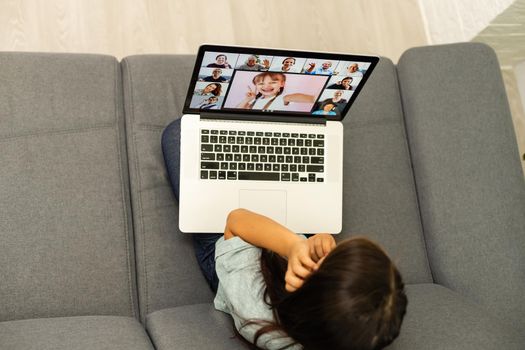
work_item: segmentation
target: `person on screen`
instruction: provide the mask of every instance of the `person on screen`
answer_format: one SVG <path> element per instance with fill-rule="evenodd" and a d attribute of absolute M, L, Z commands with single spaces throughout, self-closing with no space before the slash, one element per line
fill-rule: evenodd
<path fill-rule="evenodd" d="M 216 96 L 212 96 L 208 98 L 203 100 L 198 106 L 197 104 L 197 108 L 202 109 L 219 109 L 219 107 L 217 103 L 218 101 L 218 97 Z"/>
<path fill-rule="evenodd" d="M 257 57 L 253 55 L 248 57 L 245 63 L 237 67 L 237 69 L 241 70 L 256 71 L 264 71 L 268 70 L 270 66 L 270 62 L 268 59 L 264 59 L 260 65 L 259 61 L 258 57 Z"/>
<path fill-rule="evenodd" d="M 218 68 L 216 68 L 212 71 L 212 75 L 210 76 L 208 76 L 202 79 L 202 81 L 209 82 L 226 82 L 229 80 L 222 76 L 222 69 Z"/>
<path fill-rule="evenodd" d="M 199 89 L 195 90 L 194 94 L 196 95 L 207 96 L 211 96 L 211 95 L 215 96 L 219 96 L 221 93 L 222 87 L 220 83 L 211 83 L 202 89 Z"/>
<path fill-rule="evenodd" d="M 296 61 L 295 58 L 291 57 L 286 57 L 282 62 L 281 72 L 289 72 L 295 64 Z"/>
<path fill-rule="evenodd" d="M 346 70 L 346 75 L 350 77 L 357 78 L 355 77 L 359 78 L 363 76 L 363 72 L 359 69 L 359 64 L 357 63 L 353 63 L 347 67 Z"/>
<path fill-rule="evenodd" d="M 320 109 L 313 112 L 311 113 L 314 115 L 337 115 L 336 110 L 336 106 L 334 103 L 328 102 L 322 104 Z"/>
<path fill-rule="evenodd" d="M 249 86 L 245 97 L 237 106 L 236 108 L 270 110 L 287 110 L 290 102 L 301 103 L 313 103 L 315 100 L 315 96 L 301 93 L 283 94 L 286 82 L 286 77 L 283 73 L 273 72 L 264 72 L 255 76 L 252 81 L 255 89 Z"/>
<path fill-rule="evenodd" d="M 333 74 L 332 63 L 331 61 L 324 61 L 321 66 L 316 68 L 316 63 L 312 62 L 308 64 L 308 68 L 305 71 L 306 74 L 325 75 L 331 75 Z"/>
<path fill-rule="evenodd" d="M 211 68 L 227 68 L 231 69 L 232 68 L 230 64 L 227 61 L 227 56 L 223 54 L 220 54 L 216 56 L 216 61 L 217 62 L 208 64 L 206 67 Z"/>
<path fill-rule="evenodd" d="M 327 85 L 327 89 L 332 89 L 349 90 L 353 90 L 353 88 L 351 85 L 353 78 L 351 77 L 346 77 L 339 81 L 338 81 L 335 83 L 328 86 Z"/>
<path fill-rule="evenodd" d="M 322 105 L 326 103 L 330 103 L 334 104 L 340 111 L 342 109 L 342 105 L 343 105 L 349 102 L 347 100 L 343 98 L 343 91 L 339 90 L 336 90 L 332 98 L 328 98 L 319 103 L 316 109 L 322 109 Z"/>

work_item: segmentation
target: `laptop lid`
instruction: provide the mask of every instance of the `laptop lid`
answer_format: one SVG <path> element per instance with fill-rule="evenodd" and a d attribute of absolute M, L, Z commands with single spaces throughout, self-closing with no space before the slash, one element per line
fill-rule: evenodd
<path fill-rule="evenodd" d="M 306 122 L 324 122 L 328 120 L 342 121 L 378 62 L 379 58 L 374 56 L 354 55 L 336 53 L 314 52 L 248 47 L 213 45 L 202 45 L 199 49 L 183 111 L 186 114 L 205 114 L 209 117 L 235 119 L 299 121 Z"/>

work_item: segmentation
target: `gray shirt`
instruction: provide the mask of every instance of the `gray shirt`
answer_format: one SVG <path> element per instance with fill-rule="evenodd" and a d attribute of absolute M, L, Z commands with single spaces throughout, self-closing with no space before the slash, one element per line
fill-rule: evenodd
<path fill-rule="evenodd" d="M 253 343 L 254 335 L 261 325 L 253 324 L 242 327 L 247 321 L 256 320 L 274 322 L 272 311 L 263 299 L 265 284 L 260 267 L 261 249 L 249 244 L 237 236 L 226 240 L 222 237 L 216 242 L 215 261 L 215 266 L 219 281 L 218 290 L 214 301 L 215 309 L 231 314 L 236 328 L 243 337 Z M 263 335 L 259 338 L 257 346 L 267 350 L 279 349 L 294 342 L 285 333 L 275 331 Z M 297 350 L 302 349 L 301 345 L 297 344 L 286 349 Z"/>

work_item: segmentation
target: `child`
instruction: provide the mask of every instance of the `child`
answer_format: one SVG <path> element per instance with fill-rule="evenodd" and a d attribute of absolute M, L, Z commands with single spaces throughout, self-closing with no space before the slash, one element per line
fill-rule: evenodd
<path fill-rule="evenodd" d="M 236 329 L 245 339 L 259 348 L 274 349 L 381 349 L 391 343 L 398 335 L 406 309 L 407 301 L 402 280 L 397 268 L 380 247 L 366 238 L 354 237 L 336 244 L 332 235 L 318 234 L 307 239 L 292 232 L 283 226 L 264 216 L 242 209 L 231 211 L 227 219 L 224 235 L 212 234 L 192 234 L 198 262 L 212 289 L 217 293 L 214 302 L 217 309 L 228 313 L 233 317 Z M 176 120 L 166 128 L 162 136 L 162 146 L 168 172 L 174 193 L 178 200 L 179 170 L 180 120 Z"/>
<path fill-rule="evenodd" d="M 237 108 L 252 109 L 260 109 L 265 110 L 269 109 L 276 110 L 286 110 L 290 102 L 305 103 L 311 103 L 315 102 L 315 96 L 299 93 L 283 95 L 286 81 L 286 77 L 283 73 L 273 72 L 264 72 L 255 76 L 252 81 L 255 87 L 255 91 L 249 86 L 245 97 L 237 106 Z"/>

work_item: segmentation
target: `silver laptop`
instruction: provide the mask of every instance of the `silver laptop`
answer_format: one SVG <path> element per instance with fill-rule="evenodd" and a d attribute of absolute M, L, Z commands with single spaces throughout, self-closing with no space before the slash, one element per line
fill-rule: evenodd
<path fill-rule="evenodd" d="M 265 215 L 299 233 L 339 233 L 342 228 L 343 136 L 343 119 L 377 63 L 378 57 L 332 53 L 290 51 L 264 48 L 203 45 L 199 49 L 182 116 L 179 215 L 179 227 L 182 232 L 193 233 L 223 232 L 228 213 L 235 208 L 245 208 Z"/>

